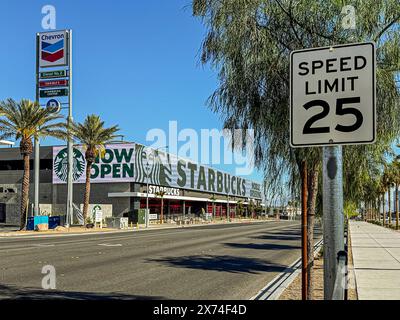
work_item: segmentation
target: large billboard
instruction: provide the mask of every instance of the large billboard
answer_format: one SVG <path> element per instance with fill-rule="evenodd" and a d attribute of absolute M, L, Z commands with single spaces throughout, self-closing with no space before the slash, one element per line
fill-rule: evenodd
<path fill-rule="evenodd" d="M 63 66 L 67 65 L 67 58 L 68 48 L 67 33 L 65 29 L 60 31 L 55 31 L 40 33 L 38 34 L 39 38 L 39 67 L 42 68 L 59 66 Z"/>
<path fill-rule="evenodd" d="M 139 144 L 129 143 L 131 144 L 111 144 L 106 146 L 105 157 L 97 158 L 91 169 L 91 182 L 98 183 L 135 182 L 178 188 L 200 191 L 261 199 L 261 185 L 253 181 L 202 165 L 193 162 L 162 151 L 156 151 Z M 53 147 L 53 184 L 65 183 L 67 179 L 67 147 Z M 86 170 L 85 151 L 82 146 L 74 146 L 74 155 L 73 178 L 74 183 L 84 183 Z M 147 182 L 147 173 L 149 177 Z"/>

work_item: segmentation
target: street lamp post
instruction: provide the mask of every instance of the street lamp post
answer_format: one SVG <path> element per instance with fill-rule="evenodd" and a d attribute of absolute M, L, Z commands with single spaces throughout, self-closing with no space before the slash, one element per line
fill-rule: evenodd
<path fill-rule="evenodd" d="M 146 228 L 148 228 L 149 220 L 149 212 L 148 214 L 149 206 L 149 173 L 148 175 L 149 169 L 149 165 L 147 160 L 146 167 L 146 207 L 145 220 L 145 224 Z"/>

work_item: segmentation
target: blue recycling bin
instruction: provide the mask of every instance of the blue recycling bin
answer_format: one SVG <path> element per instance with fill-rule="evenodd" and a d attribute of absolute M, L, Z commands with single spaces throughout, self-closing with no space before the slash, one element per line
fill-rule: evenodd
<path fill-rule="evenodd" d="M 36 226 L 36 225 L 41 224 L 49 224 L 49 217 L 47 216 L 35 216 L 33 217 L 28 217 L 27 222 L 27 230 L 35 230 Z"/>
<path fill-rule="evenodd" d="M 56 227 L 61 225 L 61 217 L 59 216 L 52 216 L 48 218 L 48 225 L 49 229 L 53 229 L 56 228 Z"/>

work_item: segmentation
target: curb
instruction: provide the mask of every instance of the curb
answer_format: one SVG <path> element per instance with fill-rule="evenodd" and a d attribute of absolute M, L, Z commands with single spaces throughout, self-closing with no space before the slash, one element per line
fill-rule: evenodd
<path fill-rule="evenodd" d="M 283 292 L 296 278 L 301 272 L 301 256 L 293 263 L 283 271 L 279 274 L 262 289 L 254 296 L 249 300 L 277 300 Z M 320 239 L 314 246 L 314 256 L 322 250 L 323 239 Z"/>

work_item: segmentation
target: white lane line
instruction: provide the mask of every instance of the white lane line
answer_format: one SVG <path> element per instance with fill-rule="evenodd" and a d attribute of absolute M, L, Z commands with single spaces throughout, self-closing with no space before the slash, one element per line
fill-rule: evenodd
<path fill-rule="evenodd" d="M 53 244 L 34 244 L 31 246 L 36 247 L 52 247 L 55 245 Z"/>
<path fill-rule="evenodd" d="M 122 246 L 122 244 L 113 244 L 104 243 L 100 244 L 97 245 L 101 246 L 114 247 L 118 246 Z"/>

